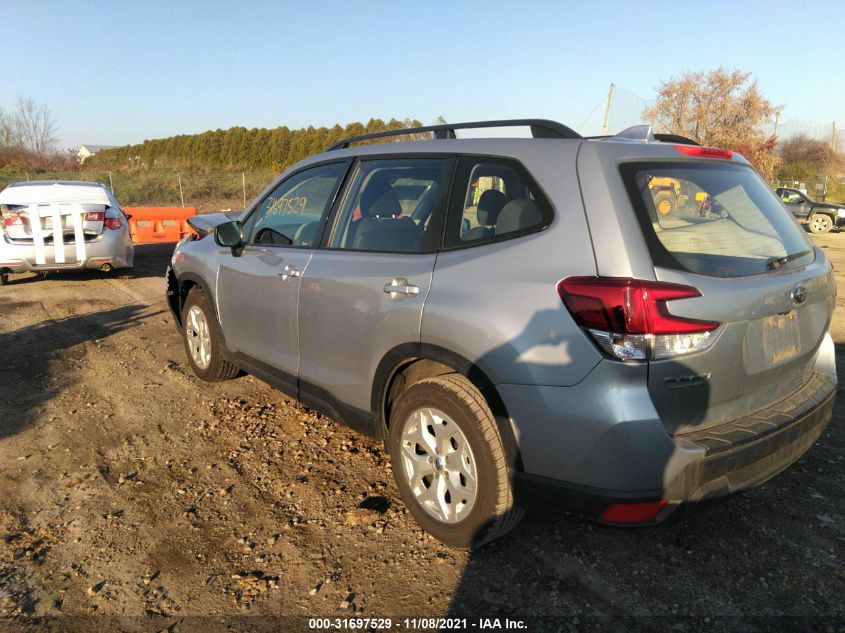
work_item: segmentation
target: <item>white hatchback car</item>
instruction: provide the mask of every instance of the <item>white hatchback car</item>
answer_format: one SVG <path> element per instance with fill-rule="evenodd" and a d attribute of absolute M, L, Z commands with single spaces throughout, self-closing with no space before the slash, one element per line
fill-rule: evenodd
<path fill-rule="evenodd" d="M 9 184 L 0 194 L 0 284 L 7 283 L 9 273 L 82 269 L 99 269 L 107 272 L 115 268 L 131 268 L 134 263 L 134 249 L 129 230 L 129 217 L 125 214 L 109 189 L 100 183 L 68 181 L 35 181 Z"/>

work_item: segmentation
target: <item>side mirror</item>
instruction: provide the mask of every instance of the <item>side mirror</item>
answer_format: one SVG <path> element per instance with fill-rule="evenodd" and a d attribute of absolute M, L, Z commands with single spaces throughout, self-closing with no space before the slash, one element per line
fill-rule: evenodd
<path fill-rule="evenodd" d="M 239 256 L 243 248 L 243 236 L 241 224 L 237 221 L 230 221 L 219 225 L 215 228 L 214 237 L 215 241 L 219 246 L 231 248 L 233 256 Z"/>

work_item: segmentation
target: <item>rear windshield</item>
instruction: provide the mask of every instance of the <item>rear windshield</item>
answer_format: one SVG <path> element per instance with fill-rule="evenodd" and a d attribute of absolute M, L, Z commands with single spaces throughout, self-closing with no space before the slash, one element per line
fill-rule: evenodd
<path fill-rule="evenodd" d="M 812 243 L 761 178 L 750 167 L 733 164 L 715 165 L 711 163 L 641 163 L 622 165 L 621 170 L 656 266 L 679 269 L 710 276 L 733 277 L 763 274 L 779 269 L 805 266 L 814 260 Z"/>

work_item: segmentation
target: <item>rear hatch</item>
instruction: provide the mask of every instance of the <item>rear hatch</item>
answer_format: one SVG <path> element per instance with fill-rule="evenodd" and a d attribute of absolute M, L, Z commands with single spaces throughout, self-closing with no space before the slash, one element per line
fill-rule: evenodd
<path fill-rule="evenodd" d="M 688 344 L 671 335 L 663 346 L 658 335 L 649 368 L 649 393 L 669 431 L 676 433 L 713 426 L 748 415 L 788 396 L 811 378 L 816 353 L 827 330 L 835 303 L 835 284 L 829 262 L 781 206 L 773 193 L 752 168 L 736 162 L 710 160 L 702 161 L 629 163 L 620 168 L 653 262 L 656 281 L 692 287 L 701 295 L 667 301 L 661 307 L 676 317 L 717 326 L 709 331 L 710 342 L 690 354 Z M 657 194 L 650 186 L 652 180 L 670 178 L 679 183 L 681 193 L 669 211 L 657 204 Z"/>

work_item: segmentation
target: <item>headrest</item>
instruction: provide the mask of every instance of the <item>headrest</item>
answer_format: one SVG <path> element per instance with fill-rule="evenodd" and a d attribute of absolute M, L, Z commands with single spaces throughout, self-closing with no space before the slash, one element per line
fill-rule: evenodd
<path fill-rule="evenodd" d="M 477 217 L 479 225 L 486 226 L 491 226 L 496 224 L 500 213 L 507 203 L 507 199 L 503 193 L 494 189 L 488 189 L 481 194 L 477 207 Z"/>
<path fill-rule="evenodd" d="M 377 180 L 373 179 L 365 186 L 360 198 L 360 206 L 363 217 L 392 217 L 401 215 L 402 211 L 401 205 L 399 200 L 389 183 L 383 180 Z"/>
<path fill-rule="evenodd" d="M 356 233 L 352 246 L 352 249 L 408 252 L 417 250 L 420 234 L 414 221 L 407 217 L 393 219 L 389 218 L 364 218 Z"/>
<path fill-rule="evenodd" d="M 500 235 L 539 225 L 543 222 L 543 215 L 539 207 L 535 201 L 525 198 L 510 201 L 502 210 L 495 228 L 495 235 Z"/>
<path fill-rule="evenodd" d="M 294 234 L 293 239 L 293 245 L 299 245 L 310 246 L 315 245 L 318 236 L 318 232 L 321 227 L 321 223 L 318 221 L 311 221 L 300 225 Z"/>

